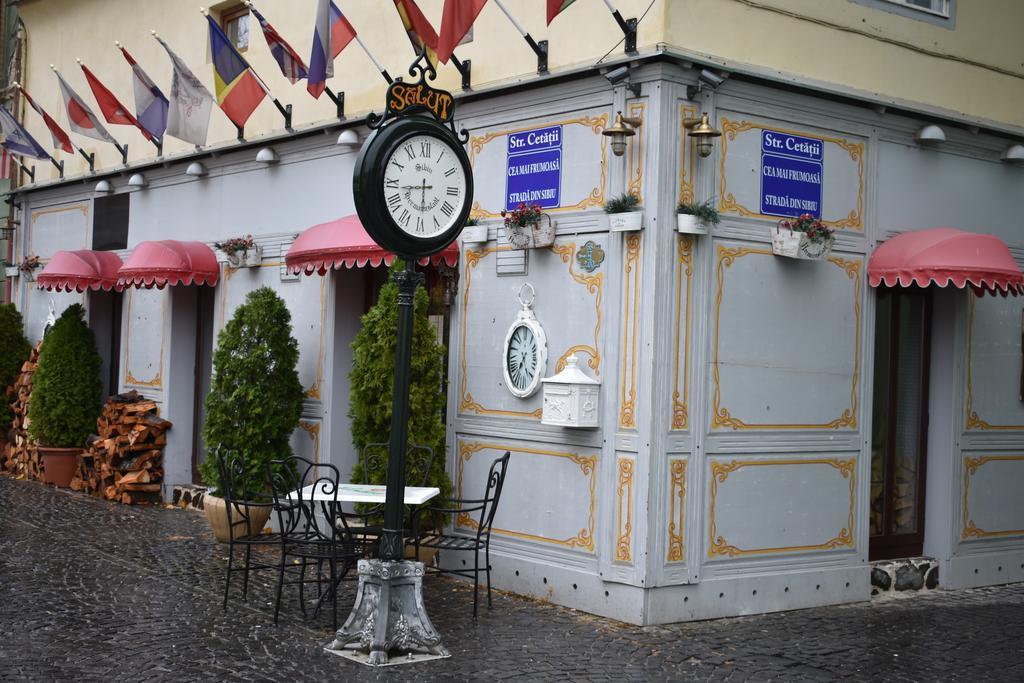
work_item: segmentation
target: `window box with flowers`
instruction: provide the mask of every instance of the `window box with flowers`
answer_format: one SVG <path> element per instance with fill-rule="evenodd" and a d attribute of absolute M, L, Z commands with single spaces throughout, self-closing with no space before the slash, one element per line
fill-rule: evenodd
<path fill-rule="evenodd" d="M 812 215 L 806 213 L 792 219 L 784 219 L 779 221 L 772 236 L 772 250 L 775 255 L 791 258 L 809 260 L 821 260 L 827 258 L 831 252 L 835 241 L 834 231 Z"/>
<path fill-rule="evenodd" d="M 555 231 L 554 225 L 549 216 L 543 213 L 539 205 L 520 203 L 515 210 L 501 212 L 507 237 L 510 244 L 517 249 L 540 248 L 549 246 L 554 243 Z M 547 218 L 547 225 L 542 221 Z"/>
<path fill-rule="evenodd" d="M 35 281 L 35 271 L 39 269 L 42 265 L 40 257 L 30 253 L 22 262 L 18 264 L 18 270 L 21 276 L 25 278 L 25 280 L 30 282 Z"/>
<path fill-rule="evenodd" d="M 251 267 L 259 266 L 262 261 L 262 247 L 258 246 L 251 235 L 245 237 L 231 238 L 222 242 L 218 242 L 213 245 L 225 254 L 229 266 L 234 268 Z"/>
<path fill-rule="evenodd" d="M 605 211 L 609 217 L 609 229 L 614 232 L 625 231 L 636 231 L 642 229 L 643 217 L 643 211 L 641 207 L 639 198 L 636 194 L 628 193 L 608 200 L 604 206 Z"/>

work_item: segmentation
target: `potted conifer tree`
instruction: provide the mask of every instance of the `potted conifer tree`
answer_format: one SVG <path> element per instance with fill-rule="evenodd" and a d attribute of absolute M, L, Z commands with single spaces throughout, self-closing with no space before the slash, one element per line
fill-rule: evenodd
<path fill-rule="evenodd" d="M 349 413 L 354 447 L 361 454 L 368 443 L 388 443 L 391 429 L 393 379 L 397 340 L 397 286 L 390 278 L 380 290 L 378 301 L 362 318 L 362 327 L 353 343 L 353 367 L 350 373 Z M 439 488 L 441 499 L 451 497 L 452 483 L 445 470 L 445 442 L 443 372 L 445 349 L 437 340 L 436 331 L 428 318 L 429 296 L 422 286 L 416 290 L 414 309 L 413 350 L 411 366 L 409 444 L 431 447 L 435 455 L 427 485 Z M 353 483 L 386 484 L 387 458 L 371 460 L 371 471 L 364 475 L 362 462 L 358 462 L 352 473 Z M 406 477 L 408 485 L 420 485 L 424 473 L 415 471 L 411 464 L 407 462 Z M 431 549 L 422 548 L 419 560 L 429 562 L 433 553 Z M 392 273 L 404 269 L 404 264 L 397 259 L 391 269 Z M 444 525 L 445 519 L 428 520 L 435 526 Z M 407 555 L 414 551 L 407 546 Z"/>
<path fill-rule="evenodd" d="M 16 379 L 23 364 L 30 356 L 31 346 L 24 334 L 22 316 L 13 304 L 0 304 L 0 390 L 10 387 Z M 6 442 L 7 432 L 14 418 L 10 408 L 10 397 L 0 399 L 0 419 L 3 425 L 0 429 L 0 447 Z"/>
<path fill-rule="evenodd" d="M 32 396 L 29 406 L 29 435 L 37 442 L 44 482 L 67 487 L 73 477 L 79 456 L 89 435 L 94 432 L 101 409 L 102 380 L 100 374 L 101 360 L 96 348 L 94 336 L 85 321 L 85 310 L 81 304 L 73 304 L 65 310 L 46 335 L 39 354 L 38 367 L 34 375 Z"/>
<path fill-rule="evenodd" d="M 204 497 L 204 510 L 219 541 L 226 542 L 230 539 L 224 500 L 214 493 L 223 490 L 213 454 L 219 450 L 238 454 L 244 461 L 245 480 L 238 488 L 256 494 L 269 493 L 269 485 L 265 473 L 269 461 L 286 457 L 291 452 L 290 437 L 298 426 L 304 394 L 296 368 L 299 356 L 298 342 L 292 335 L 291 316 L 285 303 L 270 287 L 262 287 L 251 292 L 220 333 L 213 357 L 213 375 L 210 392 L 205 402 L 206 412 L 203 434 L 209 455 L 199 467 L 205 484 L 213 490 Z M 235 532 L 248 534 L 259 533 L 271 513 L 270 506 L 254 506 L 249 509 L 250 529 Z"/>

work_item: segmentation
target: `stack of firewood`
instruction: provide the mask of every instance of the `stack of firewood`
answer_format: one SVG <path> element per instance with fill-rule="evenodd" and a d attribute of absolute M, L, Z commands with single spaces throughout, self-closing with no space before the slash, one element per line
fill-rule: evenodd
<path fill-rule="evenodd" d="M 162 463 L 162 450 L 166 443 L 166 432 L 172 425 L 169 421 L 159 418 L 157 403 L 141 396 L 135 390 L 108 398 L 97 424 L 98 436 L 93 438 L 89 447 L 81 456 L 77 472 L 71 483 L 72 490 L 80 490 L 104 499 L 128 504 L 139 503 L 157 503 L 161 501 Z"/>
<path fill-rule="evenodd" d="M 14 416 L 8 434 L 8 441 L 0 462 L 3 470 L 25 479 L 40 479 L 40 467 L 36 447 L 30 440 L 27 433 L 29 422 L 28 407 L 32 389 L 32 377 L 38 365 L 40 342 L 32 350 L 29 359 L 23 363 L 21 370 L 12 386 L 6 389 L 7 398 Z"/>

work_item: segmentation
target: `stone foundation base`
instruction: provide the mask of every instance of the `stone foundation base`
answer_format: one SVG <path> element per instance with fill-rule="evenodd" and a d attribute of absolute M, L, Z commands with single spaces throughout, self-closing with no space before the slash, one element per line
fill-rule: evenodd
<path fill-rule="evenodd" d="M 872 596 L 899 592 L 933 590 L 939 587 L 939 569 L 937 561 L 931 558 L 907 558 L 909 559 L 878 561 L 871 563 L 871 572 Z"/>

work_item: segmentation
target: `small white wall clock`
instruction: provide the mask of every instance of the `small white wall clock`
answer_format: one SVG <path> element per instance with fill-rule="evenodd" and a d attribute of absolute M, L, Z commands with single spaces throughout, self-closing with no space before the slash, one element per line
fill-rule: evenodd
<path fill-rule="evenodd" d="M 510 393 L 519 398 L 528 398 L 537 392 L 546 369 L 547 357 L 546 336 L 532 309 L 535 298 L 535 289 L 528 283 L 524 283 L 519 292 L 518 297 L 522 307 L 508 330 L 503 347 L 503 357 L 502 364 L 505 383 Z M 528 296 L 523 295 L 528 288 Z"/>

